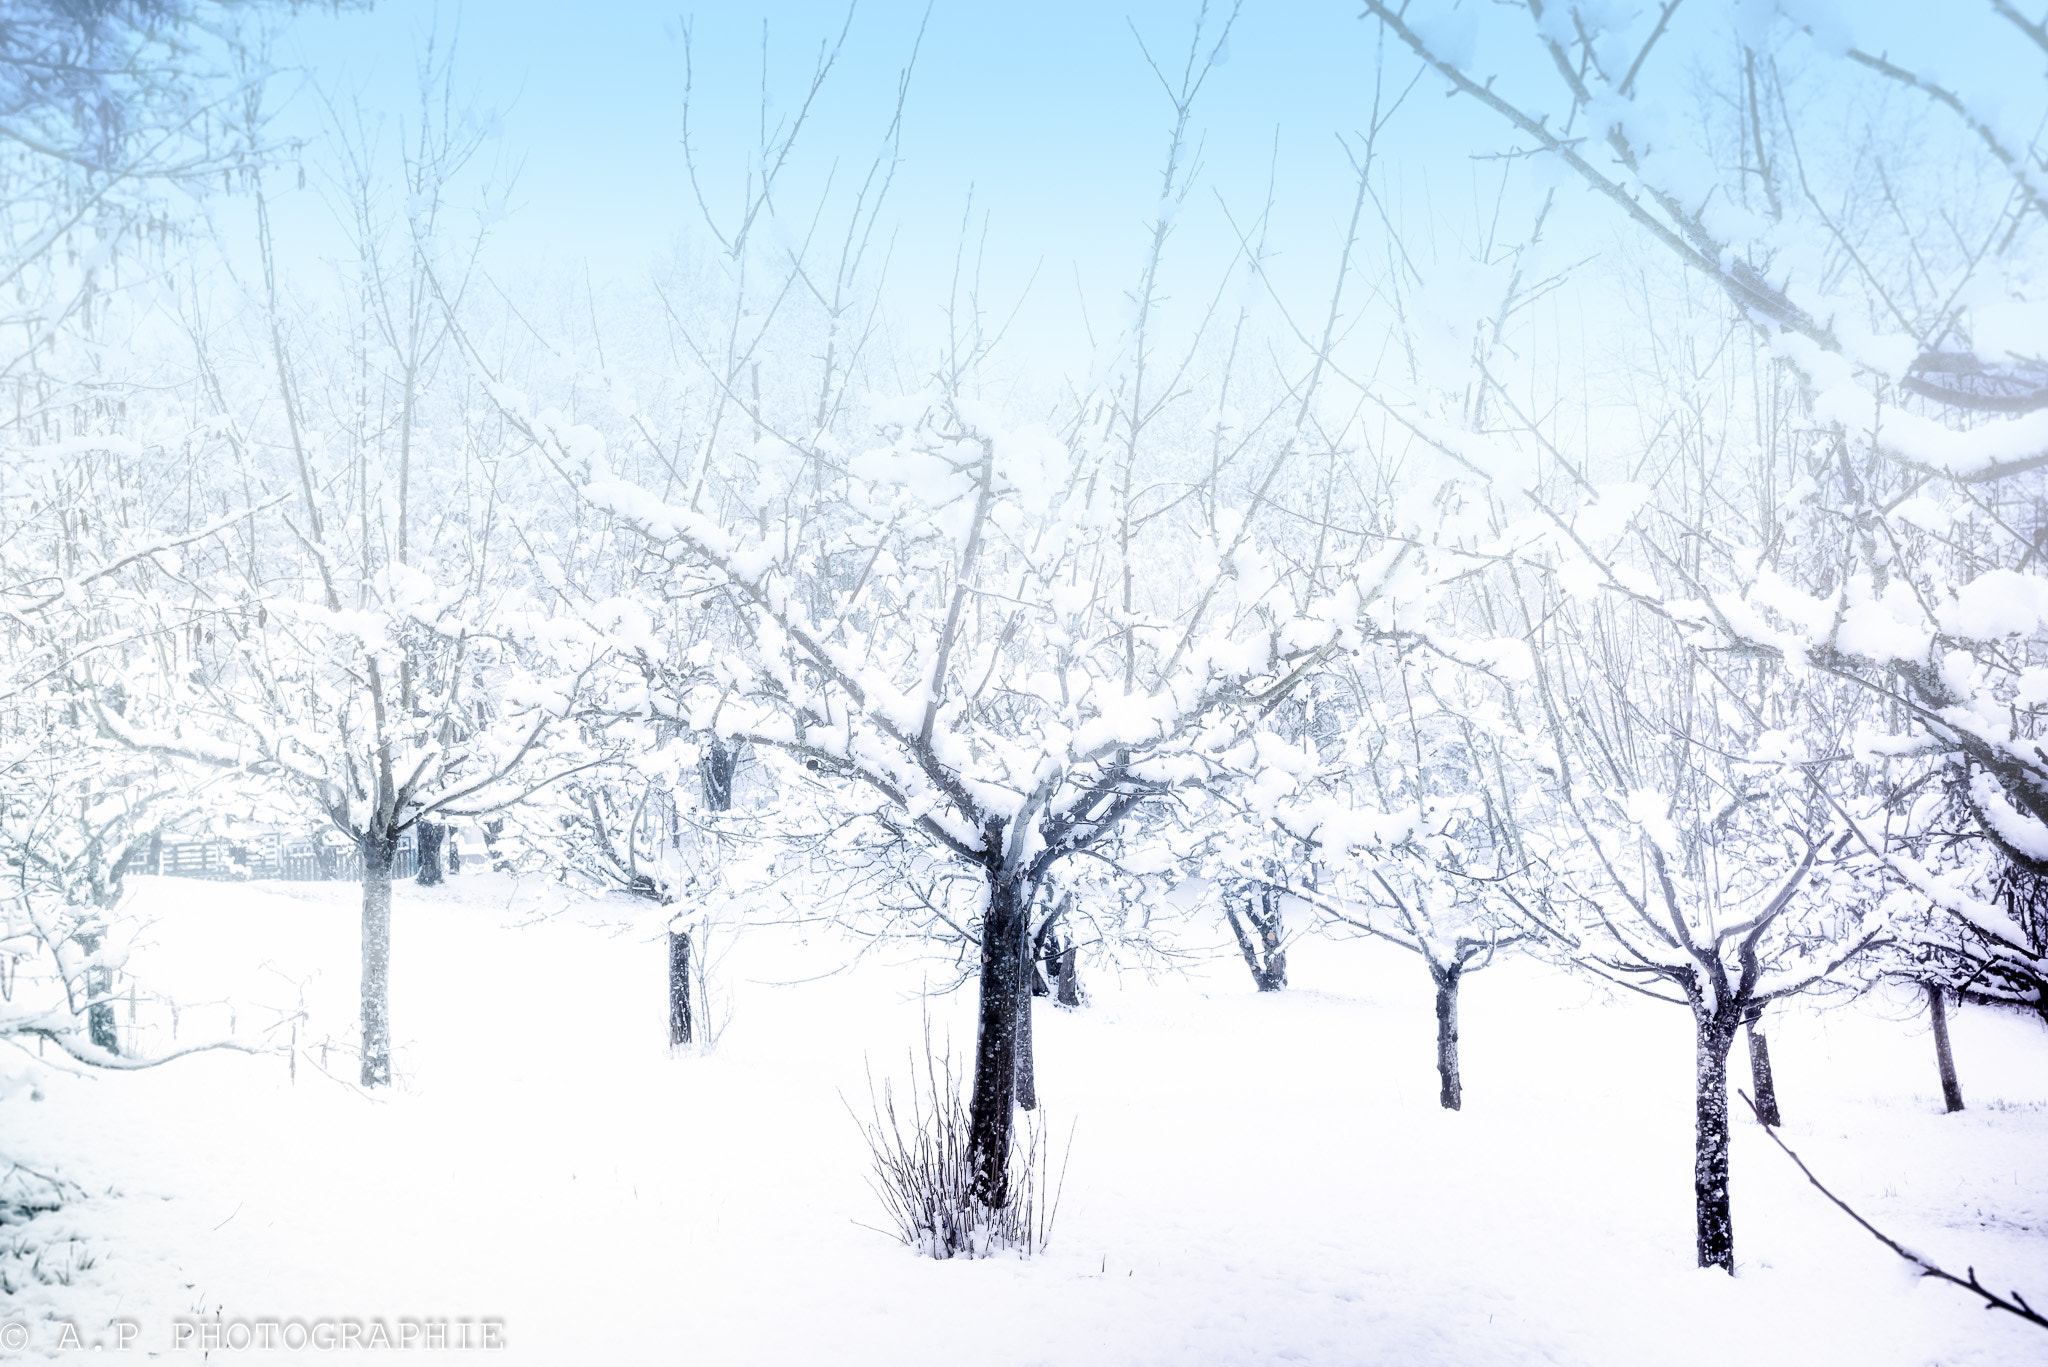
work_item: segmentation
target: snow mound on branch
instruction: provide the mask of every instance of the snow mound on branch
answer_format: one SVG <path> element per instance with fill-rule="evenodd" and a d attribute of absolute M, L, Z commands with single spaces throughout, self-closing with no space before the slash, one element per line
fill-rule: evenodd
<path fill-rule="evenodd" d="M 1971 798 L 1999 839 L 2033 860 L 2048 861 L 2048 826 L 2015 807 L 1995 779 L 1980 770 L 1971 777 Z"/>
<path fill-rule="evenodd" d="M 1646 835 L 1668 859 L 1678 859 L 1682 853 L 1676 829 L 1669 815 L 1671 798 L 1663 792 L 1649 789 L 1638 789 L 1629 793 L 1626 802 L 1626 812 L 1628 819 L 1642 826 Z"/>
<path fill-rule="evenodd" d="M 1889 515 L 1894 522 L 1930 531 L 1942 531 L 1955 521 L 1953 514 L 1933 499 L 1923 494 L 1907 499 L 1895 506 Z"/>
<path fill-rule="evenodd" d="M 1939 626 L 1947 634 L 1972 640 L 1994 640 L 2009 636 L 2035 632 L 2048 617 L 2048 582 L 2006 568 L 1987 572 L 1957 591 L 1955 602 L 1944 606 L 1938 615 Z"/>
<path fill-rule="evenodd" d="M 1896 579 L 1889 582 L 1881 594 L 1873 594 L 1869 576 L 1857 576 L 1850 585 L 1849 606 L 1844 610 L 1835 643 L 1845 652 L 1875 660 L 1917 660 L 1925 655 L 1931 636 L 1919 604 L 1907 583 Z"/>

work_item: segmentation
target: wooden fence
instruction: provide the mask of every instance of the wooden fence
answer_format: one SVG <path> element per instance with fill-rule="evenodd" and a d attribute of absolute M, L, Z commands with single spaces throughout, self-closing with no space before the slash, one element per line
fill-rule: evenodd
<path fill-rule="evenodd" d="M 359 881 L 363 872 L 362 855 L 356 848 L 271 836 L 245 842 L 216 839 L 179 841 L 166 840 L 134 850 L 122 864 L 121 872 L 212 879 L 280 879 L 294 881 Z M 393 879 L 411 878 L 418 872 L 418 848 L 413 832 L 402 835 L 392 868 Z"/>

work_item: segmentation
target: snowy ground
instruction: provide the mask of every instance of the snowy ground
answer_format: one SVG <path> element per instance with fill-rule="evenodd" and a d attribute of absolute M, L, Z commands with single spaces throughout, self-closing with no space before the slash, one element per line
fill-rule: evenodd
<path fill-rule="evenodd" d="M 41 1101 L 18 1089 L 0 1102 L 7 1156 L 80 1183 L 91 1198 L 0 1234 L 0 1265 L 20 1287 L 0 1308 L 35 1336 L 22 1358 L 57 1355 L 66 1318 L 88 1346 L 118 1317 L 141 1327 L 133 1354 L 199 1360 L 173 1345 L 177 1318 L 503 1321 L 504 1360 L 538 1364 L 939 1363 L 2015 1363 L 2048 1360 L 2048 1334 L 1983 1310 L 1952 1288 L 1921 1282 L 1825 1203 L 1747 1121 L 1736 1137 L 1737 1279 L 1691 1267 L 1689 1025 L 1682 1011 L 1600 993 L 1531 963 L 1480 974 L 1465 992 L 1466 1111 L 1437 1109 L 1427 978 L 1399 951 L 1308 940 L 1290 958 L 1298 988 L 1261 998 L 1232 963 L 1197 981 L 1093 978 L 1088 1010 L 1039 1012 L 1039 1085 L 1057 1125 L 1078 1124 L 1052 1251 L 1035 1261 L 933 1264 L 863 1226 L 881 1217 L 864 1184 L 865 1153 L 840 1098 L 865 1098 L 864 1060 L 895 1074 L 920 1027 L 922 966 L 878 963 L 794 986 L 844 959 L 840 943 L 762 932 L 722 963 L 734 1014 L 715 1054 L 666 1057 L 664 957 L 648 929 L 606 924 L 626 910 L 471 875 L 440 891 L 400 888 L 395 918 L 393 1008 L 402 1084 L 372 1100 L 345 1083 L 354 1060 L 336 1048 L 320 1073 L 320 1042 L 351 1037 L 356 976 L 352 888 L 144 881 L 139 897 L 157 921 L 133 967 L 181 998 L 180 1043 L 233 1025 L 246 1034 L 305 1004 L 296 1081 L 282 1056 L 201 1055 L 134 1077 L 41 1076 Z M 1904 1000 L 1777 1018 L 1772 1040 L 1790 1142 L 1882 1227 L 1937 1258 L 2048 1302 L 2048 1035 L 2027 1020 L 1966 1008 L 1955 1024 L 1968 1112 L 1941 1116 L 1925 1016 Z M 937 1027 L 968 1039 L 967 1001 L 932 1002 Z"/>

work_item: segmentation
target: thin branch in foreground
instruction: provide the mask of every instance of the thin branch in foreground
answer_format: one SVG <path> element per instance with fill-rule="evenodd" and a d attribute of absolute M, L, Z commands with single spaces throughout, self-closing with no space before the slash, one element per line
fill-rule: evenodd
<path fill-rule="evenodd" d="M 1966 1269 L 1967 1277 L 1958 1277 L 1901 1244 L 1879 1230 L 1824 1185 L 1772 1127 L 1761 1126 L 1768 1136 L 1799 1168 L 1812 1185 L 1867 1232 L 1901 1258 L 1919 1268 L 1922 1275 L 1951 1283 L 1983 1298 L 1987 1309 L 2003 1310 L 2043 1329 L 2048 1329 L 2048 1318 L 2032 1309 L 2021 1294 L 2014 1290 L 2004 1297 L 1992 1292 L 1979 1282 L 1973 1266 Z M 1738 1095 L 1762 1121 L 1756 1104 L 1746 1092 L 1738 1090 Z"/>

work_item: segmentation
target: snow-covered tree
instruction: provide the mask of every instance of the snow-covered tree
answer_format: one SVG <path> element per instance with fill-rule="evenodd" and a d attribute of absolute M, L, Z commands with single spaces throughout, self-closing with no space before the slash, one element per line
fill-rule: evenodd
<path fill-rule="evenodd" d="M 1714 283 L 1746 324 L 1755 361 L 1792 380 L 1790 395 L 1755 407 L 1785 483 L 1782 515 L 1749 525 L 1748 563 L 1726 579 L 1669 583 L 1666 610 L 1705 647 L 1760 651 L 1856 685 L 1868 711 L 1856 753 L 1895 795 L 1890 812 L 1858 828 L 1883 846 L 1894 876 L 1948 914 L 1923 926 L 1918 957 L 1949 983 L 2041 1008 L 2045 947 L 2027 909 L 2028 878 L 2048 871 L 2048 761 L 2040 747 L 2048 596 L 2037 532 L 2048 450 L 2048 336 L 2039 250 L 2048 202 L 2048 160 L 2012 112 L 2048 89 L 1973 89 L 1974 74 L 1951 82 L 1859 38 L 1878 18 L 1817 2 L 1623 12 L 1528 0 L 1527 21 L 1490 27 L 1486 36 L 1539 58 L 1512 83 L 1483 77 L 1469 14 L 1450 4 L 1368 4 L 1367 12 L 1454 90 L 1497 114 L 1525 152 L 1555 161 L 1696 277 Z M 1997 0 L 1963 26 L 1962 42 L 2048 54 L 2048 28 Z M 1733 55 L 1704 74 L 1719 97 L 1701 114 L 1675 62 L 1705 40 Z M 1833 122 L 1844 107 L 1871 113 Z M 1781 554 L 1807 535 L 1801 556 Z"/>
<path fill-rule="evenodd" d="M 1527 660 L 1511 654 L 1500 677 L 1418 647 L 1399 655 L 1339 667 L 1319 693 L 1319 710 L 1331 718 L 1328 752 L 1295 792 L 1272 804 L 1269 819 L 1299 850 L 1295 857 L 1268 860 L 1265 886 L 1307 904 L 1329 932 L 1370 935 L 1418 955 L 1434 986 L 1441 1104 L 1449 1110 L 1462 1107 L 1458 1013 L 1459 991 L 1467 975 L 1492 965 L 1501 950 L 1529 936 L 1500 887 L 1523 873 L 1513 822 L 1524 794 L 1500 789 L 1507 773 L 1492 738 L 1512 731 L 1510 687 L 1527 678 Z"/>
<path fill-rule="evenodd" d="M 52 364 L 81 328 L 100 324 L 110 303 L 163 265 L 163 250 L 182 232 L 200 197 L 226 177 L 251 174 L 281 149 L 221 137 L 246 91 L 262 82 L 269 28 L 303 0 L 17 0 L 0 23 L 0 276 L 10 291 L 2 322 L 9 340 L 0 350 L 0 379 L 43 404 L 62 401 L 91 364 Z M 53 413 L 12 418 L 38 425 Z"/>
<path fill-rule="evenodd" d="M 879 434 L 885 443 L 846 461 L 829 451 L 800 453 L 770 508 L 823 488 L 762 528 L 736 532 L 600 473 L 586 492 L 667 554 L 678 575 L 699 575 L 740 605 L 748 638 L 671 706 L 694 727 L 785 752 L 872 790 L 879 819 L 927 842 L 980 878 L 980 1018 L 972 1115 L 983 1199 L 1003 1200 L 1021 1017 L 1029 998 L 1029 911 L 1039 888 L 1061 861 L 1097 847 L 1147 800 L 1251 759 L 1257 721 L 1330 654 L 1359 644 L 1368 604 L 1397 581 L 1410 558 L 1393 549 L 1362 561 L 1344 597 L 1297 602 L 1244 535 L 1212 547 L 1192 569 L 1197 592 L 1177 602 L 1121 607 L 1119 559 L 1088 494 L 1101 467 L 1044 430 L 1007 431 L 975 422 L 959 403 L 915 401 Z"/>
<path fill-rule="evenodd" d="M 1836 984 L 1886 937 L 1883 867 L 1857 839 L 1830 746 L 1845 740 L 1840 687 L 1805 687 L 1767 663 L 1712 659 L 1688 647 L 1654 610 L 1597 599 L 1544 603 L 1536 657 L 1544 767 L 1556 808 L 1523 824 L 1520 841 L 1533 858 L 1520 900 L 1528 919 L 1602 977 L 1690 1010 L 1695 1025 L 1695 1197 L 1698 1263 L 1734 1271 L 1734 1242 L 1730 1194 L 1727 1061 L 1738 1033 L 1751 1026 L 1753 1052 L 1762 1053 L 1754 1026 L 1772 1001 Z"/>
<path fill-rule="evenodd" d="M 165 514 L 167 461 L 125 433 L 84 431 L 61 445 L 11 447 L 0 462 L 0 737 L 1 869 L 5 870 L 5 951 L 15 963 L 35 959 L 42 992 L 17 978 L 0 1033 L 39 1036 L 84 1061 L 112 1067 L 123 1059 L 110 1002 L 130 927 L 123 913 L 126 880 L 164 827 L 197 816 L 207 799 L 205 776 L 160 756 L 138 754 L 110 738 L 95 721 L 100 708 L 121 719 L 159 717 L 159 696 L 118 686 L 99 691 L 94 680 L 137 668 L 151 673 L 163 656 L 190 649 L 185 631 L 152 631 L 145 606 L 175 582 L 183 561 L 246 525 L 247 510 L 183 529 L 176 513 Z M 139 402 L 131 417 L 146 422 Z M 118 416 L 110 405 L 102 424 Z"/>
<path fill-rule="evenodd" d="M 610 639 L 552 611 L 547 558 L 529 547 L 518 561 L 509 552 L 547 519 L 537 505 L 507 508 L 522 474 L 495 456 L 503 435 L 458 370 L 442 367 L 465 276 L 435 273 L 451 182 L 480 135 L 431 99 L 433 70 L 417 143 L 400 151 L 403 212 L 394 212 L 361 160 L 347 186 L 356 246 L 350 311 L 336 318 L 316 298 L 294 299 L 278 270 L 263 189 L 254 191 L 262 280 L 243 331 L 187 315 L 204 419 L 194 460 L 210 458 L 282 507 L 267 534 L 216 558 L 182 596 L 141 605 L 150 630 L 189 622 L 197 648 L 164 678 L 97 676 L 88 697 L 102 731 L 135 750 L 260 777 L 297 810 L 343 834 L 362 857 L 362 1083 L 392 1081 L 388 988 L 392 870 L 402 836 L 426 823 L 488 816 L 600 761 L 573 714 L 610 654 Z M 108 701 L 121 689 L 162 693 L 172 714 L 158 722 L 131 722 Z"/>

